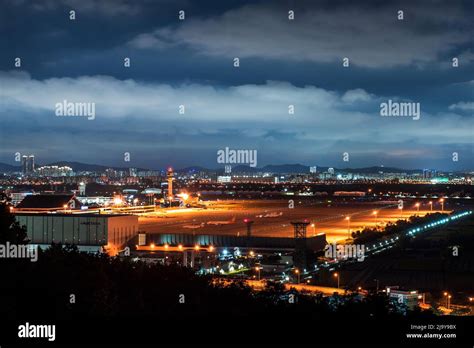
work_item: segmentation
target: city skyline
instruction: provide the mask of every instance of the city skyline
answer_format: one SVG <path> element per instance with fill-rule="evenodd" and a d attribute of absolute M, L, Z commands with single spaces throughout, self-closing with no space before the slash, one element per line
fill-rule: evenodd
<path fill-rule="evenodd" d="M 391 1 L 373 7 L 345 2 L 334 4 L 329 2 L 273 3 L 234 1 L 217 5 L 213 3 L 122 1 L 100 4 L 94 1 L 47 1 L 28 8 L 19 1 L 9 0 L 5 4 L 6 22 L 10 35 L 1 43 L 0 82 L 3 87 L 0 149 L 0 162 L 13 164 L 14 153 L 34 153 L 48 163 L 70 158 L 80 162 L 124 166 L 124 153 L 130 153 L 130 166 L 144 167 L 152 161 L 158 167 L 217 166 L 216 152 L 226 147 L 258 150 L 259 165 L 291 163 L 322 164 L 338 167 L 366 167 L 376 165 L 411 169 L 438 168 L 445 170 L 473 170 L 473 147 L 474 63 L 472 4 L 464 1 L 427 6 Z M 421 113 L 418 117 L 383 117 L 382 104 L 416 103 Z M 57 104 L 88 103 L 94 106 L 94 117 L 58 117 Z M 349 153 L 349 163 L 343 161 L 343 153 Z M 74 20 L 70 19 L 70 10 L 75 10 Z M 343 66 L 344 58 L 349 58 L 348 66 Z M 239 67 L 235 67 L 235 58 L 239 58 Z M 289 19 L 291 9 L 295 19 Z"/>
<path fill-rule="evenodd" d="M 292 163 L 270 164 L 264 164 L 254 167 L 244 164 L 230 165 L 231 169 L 246 170 L 250 172 L 256 172 L 276 168 L 276 173 L 281 172 L 281 168 L 295 168 L 294 173 L 313 173 L 311 168 L 316 168 L 316 172 L 327 171 L 327 169 L 332 169 L 340 171 L 375 170 L 377 169 L 381 171 L 388 170 L 415 172 L 428 170 L 432 171 L 451 172 L 471 172 L 473 169 L 446 170 L 439 168 L 407 168 L 378 165 L 373 165 L 365 167 L 359 167 L 343 166 L 339 167 L 328 165 L 316 165 L 300 163 Z M 30 173 L 41 167 L 60 166 L 65 166 L 72 169 L 77 166 L 84 167 L 96 167 L 102 169 L 110 168 L 118 170 L 139 169 L 143 170 L 160 171 L 164 172 L 171 167 L 178 171 L 200 169 L 207 171 L 221 171 L 226 169 L 226 166 L 216 164 L 215 166 L 207 167 L 199 165 L 191 165 L 183 167 L 175 167 L 169 166 L 157 167 L 149 166 L 139 167 L 131 165 L 112 165 L 92 163 L 86 163 L 74 161 L 56 161 L 45 163 L 41 162 L 34 164 L 34 170 L 29 169 Z M 24 164 L 22 159 L 21 165 L 14 162 L 10 162 L 14 164 L 0 162 L 0 171 L 9 172 L 23 170 Z M 22 156 L 22 158 L 29 157 L 33 157 L 33 162 L 35 156 L 31 154 L 27 156 Z M 86 171 L 81 169 L 74 169 L 77 171 Z M 90 171 L 96 171 L 91 168 Z M 302 171 L 303 168 L 308 170 Z"/>

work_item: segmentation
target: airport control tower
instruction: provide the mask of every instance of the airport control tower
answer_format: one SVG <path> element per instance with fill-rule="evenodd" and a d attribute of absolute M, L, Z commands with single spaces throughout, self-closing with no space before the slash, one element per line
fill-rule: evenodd
<path fill-rule="evenodd" d="M 173 179 L 174 173 L 172 168 L 170 166 L 167 171 L 168 190 L 168 192 L 167 199 L 171 202 L 173 198 Z"/>

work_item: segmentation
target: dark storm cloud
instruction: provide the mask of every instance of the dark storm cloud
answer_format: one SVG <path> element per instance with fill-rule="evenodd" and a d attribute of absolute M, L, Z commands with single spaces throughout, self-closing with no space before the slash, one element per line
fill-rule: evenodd
<path fill-rule="evenodd" d="M 413 5 L 401 6 L 388 5 L 383 8 L 361 8 L 353 3 L 345 7 L 323 8 L 314 5 L 299 11 L 295 9 L 295 21 L 288 20 L 288 7 L 278 6 L 271 4 L 256 4 L 230 10 L 219 16 L 208 18 L 192 18 L 182 24 L 158 29 L 149 33 L 143 33 L 134 38 L 130 43 L 134 47 L 143 49 L 154 48 L 159 50 L 180 45 L 190 47 L 203 55 L 246 58 L 251 57 L 299 62 L 304 61 L 328 63 L 341 61 L 343 57 L 349 57 L 355 65 L 374 68 L 421 64 L 436 62 L 454 51 L 457 46 L 468 43 L 472 38 L 473 26 L 471 19 L 465 17 L 463 6 L 440 7 L 436 6 L 430 7 Z M 404 11 L 404 20 L 397 20 L 398 10 Z M 470 52 L 455 52 L 455 54 L 470 54 Z"/>

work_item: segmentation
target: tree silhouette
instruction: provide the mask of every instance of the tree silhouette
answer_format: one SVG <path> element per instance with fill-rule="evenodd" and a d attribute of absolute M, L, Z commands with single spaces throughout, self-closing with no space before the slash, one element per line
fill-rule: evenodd
<path fill-rule="evenodd" d="M 26 244 L 28 243 L 26 227 L 19 224 L 15 219 L 14 215 L 10 211 L 10 205 L 4 203 L 0 203 L 0 244 L 5 244 L 8 242 L 14 244 Z"/>

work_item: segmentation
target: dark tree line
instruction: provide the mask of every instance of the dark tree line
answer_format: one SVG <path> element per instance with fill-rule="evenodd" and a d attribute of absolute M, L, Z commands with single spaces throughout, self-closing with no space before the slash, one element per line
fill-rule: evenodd
<path fill-rule="evenodd" d="M 269 284 L 264 291 L 255 292 L 242 283 L 224 284 L 209 276 L 198 275 L 190 269 L 177 266 L 166 266 L 134 261 L 130 258 L 116 258 L 105 255 L 79 252 L 75 246 L 54 245 L 39 253 L 37 263 L 24 259 L 0 259 L 0 311 L 3 317 L 13 320 L 35 319 L 66 320 L 116 319 L 120 318 L 142 320 L 149 317 L 158 320 L 184 320 L 197 321 L 232 316 L 240 317 L 275 318 L 279 316 L 294 316 L 312 319 L 342 318 L 347 315 L 358 318 L 388 317 L 400 317 L 400 312 L 393 307 L 385 296 L 373 295 L 363 298 L 348 296 L 327 297 L 306 295 L 284 290 L 281 284 Z M 15 223 L 7 208 L 2 207 L 0 217 L 0 236 L 2 243 L 7 240 L 19 243 L 25 243 L 26 230 Z M 294 301 L 290 301 L 290 295 L 294 295 Z"/>

